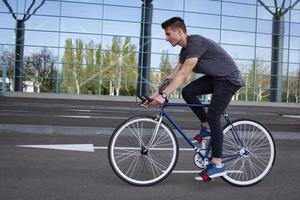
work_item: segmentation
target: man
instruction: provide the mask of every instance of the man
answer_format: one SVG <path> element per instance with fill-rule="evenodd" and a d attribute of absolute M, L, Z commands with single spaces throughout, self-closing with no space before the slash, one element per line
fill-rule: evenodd
<path fill-rule="evenodd" d="M 191 108 L 202 123 L 202 128 L 197 136 L 195 136 L 195 142 L 200 142 L 205 137 L 211 137 L 212 153 L 212 159 L 210 164 L 199 175 L 196 179 L 205 181 L 217 177 L 225 175 L 225 168 L 222 163 L 223 133 L 220 119 L 235 92 L 244 84 L 241 74 L 232 58 L 216 43 L 199 35 L 187 35 L 187 32 L 184 20 L 179 17 L 174 17 L 160 24 L 165 32 L 166 39 L 173 46 L 178 45 L 182 47 L 179 57 L 179 62 L 174 70 L 164 82 L 159 91 L 153 94 L 150 98 L 153 99 L 152 104 L 162 104 L 167 96 L 176 90 L 187 78 L 193 72 L 205 74 L 205 76 L 195 80 L 182 89 L 182 96 L 186 102 L 192 104 L 197 104 L 201 103 L 197 97 L 198 95 L 207 94 L 212 94 L 211 102 L 207 112 L 203 108 L 193 107 Z"/>

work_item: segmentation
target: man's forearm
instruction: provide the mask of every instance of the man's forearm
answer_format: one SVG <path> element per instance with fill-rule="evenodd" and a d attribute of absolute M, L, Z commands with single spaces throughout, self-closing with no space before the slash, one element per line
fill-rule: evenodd
<path fill-rule="evenodd" d="M 175 77 L 174 77 L 172 81 L 162 92 L 168 94 L 166 95 L 170 95 L 173 92 L 184 82 L 187 77 L 187 75 L 183 73 L 179 73 L 181 72 L 177 73 Z"/>
<path fill-rule="evenodd" d="M 162 91 L 168 95 L 169 95 L 177 89 L 187 78 L 192 71 L 198 60 L 198 58 L 190 58 L 186 60 L 183 65 L 178 67 L 178 71 L 172 81 L 169 86 Z"/>

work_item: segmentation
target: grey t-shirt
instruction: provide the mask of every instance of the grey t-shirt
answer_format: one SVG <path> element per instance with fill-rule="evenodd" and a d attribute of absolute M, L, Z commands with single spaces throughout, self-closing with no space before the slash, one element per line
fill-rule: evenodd
<path fill-rule="evenodd" d="M 198 61 L 193 70 L 196 73 L 202 73 L 211 76 L 215 77 L 222 80 L 227 80 L 236 85 L 244 86 L 244 81 L 242 77 L 241 73 L 233 60 L 229 54 L 219 45 L 213 41 L 209 39 L 203 37 L 199 35 L 191 35 L 187 37 L 187 43 L 186 48 L 182 48 L 179 57 L 179 62 L 183 64 L 185 60 L 189 58 L 193 58 L 197 57 Z"/>

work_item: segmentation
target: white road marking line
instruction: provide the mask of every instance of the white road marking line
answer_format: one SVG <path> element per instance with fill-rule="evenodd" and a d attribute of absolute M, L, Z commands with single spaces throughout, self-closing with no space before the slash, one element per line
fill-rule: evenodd
<path fill-rule="evenodd" d="M 94 148 L 93 144 L 52 144 L 50 145 L 15 145 L 18 147 L 38 148 L 47 149 L 63 150 L 74 151 L 93 152 L 94 152 Z"/>
<path fill-rule="evenodd" d="M 300 119 L 300 115 L 281 115 L 284 117 L 296 118 Z"/>
<path fill-rule="evenodd" d="M 197 174 L 201 172 L 201 170 L 173 170 L 172 173 L 183 174 L 195 173 Z M 244 173 L 243 171 L 237 170 L 229 170 L 224 172 L 226 173 L 224 174 L 235 173 Z"/>
<path fill-rule="evenodd" d="M 181 174 L 188 174 L 192 173 L 195 174 L 193 173 L 197 174 L 200 173 L 201 170 L 173 170 L 172 173 Z"/>
<path fill-rule="evenodd" d="M 68 115 L 55 115 L 53 116 L 45 114 L 45 115 L 30 114 L 26 114 L 26 115 L 22 113 L 0 113 L 0 116 L 15 116 L 20 117 L 25 116 L 26 118 L 31 117 L 49 117 L 70 118 L 84 118 L 101 119 L 120 119 L 124 120 L 129 118 L 127 117 L 117 117 L 101 116 L 84 116 Z"/>
<path fill-rule="evenodd" d="M 56 117 L 70 118 L 91 118 L 91 116 L 87 116 L 73 115 L 56 115 Z"/>
<path fill-rule="evenodd" d="M 96 109 L 92 110 L 88 109 L 84 110 L 86 109 L 65 109 L 66 111 L 79 112 L 93 112 L 98 114 L 105 113 L 129 113 L 126 111 L 110 110 L 102 110 Z"/>
<path fill-rule="evenodd" d="M 85 112 L 90 112 L 93 110 L 89 110 L 77 109 L 64 109 L 67 111 L 72 111 Z"/>
<path fill-rule="evenodd" d="M 71 115 L 57 115 L 53 117 L 69 118 L 86 118 L 91 119 L 89 118 L 96 119 L 128 119 L 128 117 L 117 117 L 101 116 L 87 116 Z"/>

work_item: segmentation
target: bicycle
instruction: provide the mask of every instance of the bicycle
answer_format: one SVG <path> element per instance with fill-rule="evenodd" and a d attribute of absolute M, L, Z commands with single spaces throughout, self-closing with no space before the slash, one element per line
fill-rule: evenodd
<path fill-rule="evenodd" d="M 108 152 L 109 163 L 116 175 L 124 181 L 132 185 L 139 186 L 148 186 L 156 184 L 167 178 L 175 167 L 178 158 L 179 148 L 177 139 L 173 131 L 163 119 L 164 118 L 177 130 L 184 139 L 195 151 L 194 158 L 194 164 L 201 170 L 205 169 L 211 160 L 210 149 L 210 139 L 204 143 L 200 144 L 200 148 L 190 139 L 186 135 L 165 110 L 168 107 L 208 107 L 210 104 L 199 104 L 169 103 L 167 99 L 161 107 L 161 108 L 158 116 L 137 116 L 129 118 L 118 126 L 114 131 L 109 141 Z M 266 178 L 275 162 L 276 152 L 275 144 L 272 136 L 268 130 L 262 125 L 254 120 L 244 119 L 239 119 L 232 121 L 226 111 L 223 115 L 227 123 L 223 130 L 224 138 L 222 159 L 226 169 L 226 175 L 221 177 L 224 181 L 235 186 L 250 186 L 256 184 Z M 138 97 L 141 99 L 140 106 L 147 100 L 150 101 L 149 97 Z"/>

